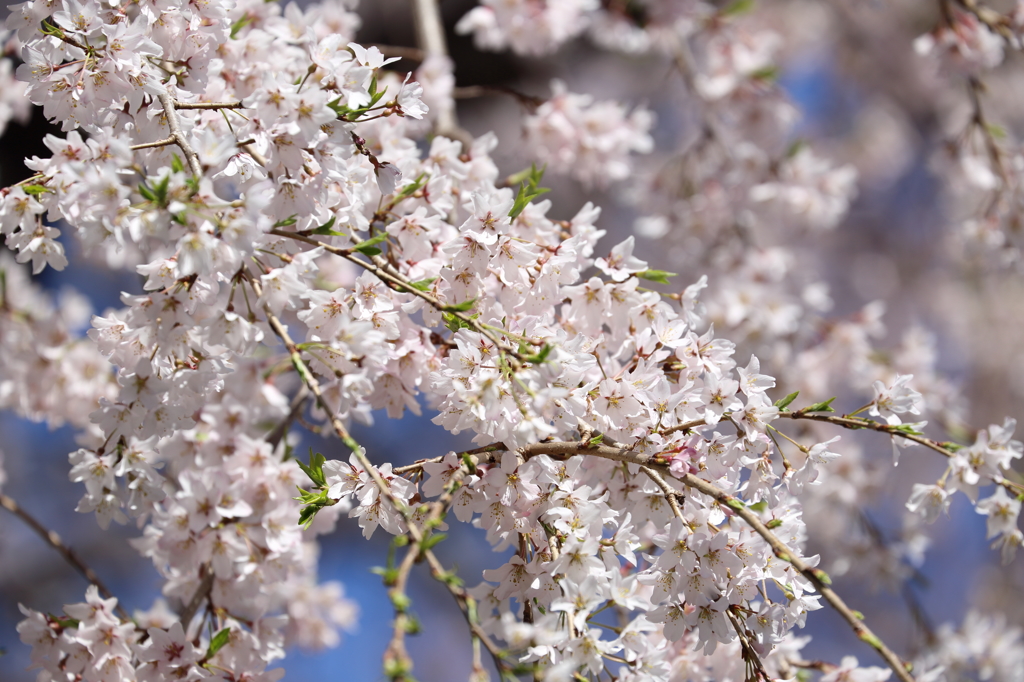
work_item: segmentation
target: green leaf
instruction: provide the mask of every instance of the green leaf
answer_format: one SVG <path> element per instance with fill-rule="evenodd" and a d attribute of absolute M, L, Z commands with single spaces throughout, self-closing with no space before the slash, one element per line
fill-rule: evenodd
<path fill-rule="evenodd" d="M 726 501 L 727 506 L 736 510 L 741 510 L 745 508 L 744 503 L 740 500 L 736 498 L 731 498 Z"/>
<path fill-rule="evenodd" d="M 446 538 L 448 536 L 444 533 L 435 533 L 437 534 L 432 534 L 421 542 L 421 550 L 426 551 L 431 549 Z"/>
<path fill-rule="evenodd" d="M 147 201 L 155 203 L 158 201 L 156 196 L 154 192 L 150 189 L 143 183 L 138 186 L 138 191 Z"/>
<path fill-rule="evenodd" d="M 211 658 L 229 642 L 231 632 L 229 628 L 224 628 L 217 633 L 211 640 L 208 647 L 206 658 Z"/>
<path fill-rule="evenodd" d="M 766 510 L 768 506 L 766 502 L 763 500 L 749 506 L 750 509 L 758 513 L 762 513 Z"/>
<path fill-rule="evenodd" d="M 311 504 L 305 507 L 300 511 L 300 515 L 298 525 L 302 526 L 304 529 L 309 528 L 317 513 L 325 505 Z"/>
<path fill-rule="evenodd" d="M 535 364 L 540 364 L 544 363 L 552 350 L 552 346 L 549 344 L 545 344 L 537 353 L 530 355 L 526 355 L 522 358 L 524 362 Z"/>
<path fill-rule="evenodd" d="M 749 76 L 752 80 L 756 80 L 772 82 L 777 80 L 781 69 L 774 65 L 770 65 L 750 73 Z"/>
<path fill-rule="evenodd" d="M 780 409 L 780 411 L 785 411 L 788 406 L 798 397 L 800 391 L 796 391 L 791 393 L 775 402 L 774 405 Z"/>
<path fill-rule="evenodd" d="M 230 38 L 234 40 L 240 30 L 251 23 L 255 19 L 247 13 L 232 24 L 230 32 Z"/>
<path fill-rule="evenodd" d="M 924 436 L 923 432 L 915 429 L 913 424 L 900 424 L 886 427 L 888 430 L 908 435 L 919 436 Z"/>
<path fill-rule="evenodd" d="M 408 614 L 404 628 L 405 632 L 410 635 L 414 635 L 419 634 L 422 630 L 422 626 L 418 618 L 412 614 Z"/>
<path fill-rule="evenodd" d="M 346 236 L 346 233 L 334 230 L 332 228 L 336 221 L 336 216 L 332 216 L 329 221 L 312 230 L 311 234 L 335 236 Z"/>
<path fill-rule="evenodd" d="M 767 528 L 772 529 L 776 528 L 782 525 L 783 521 L 780 519 L 772 519 L 765 523 Z"/>
<path fill-rule="evenodd" d="M 289 217 L 285 219 L 276 222 L 273 227 L 277 228 L 294 225 L 297 221 L 297 216 L 293 214 Z"/>
<path fill-rule="evenodd" d="M 833 413 L 836 411 L 831 407 L 831 403 L 837 398 L 833 397 L 825 401 L 819 402 L 807 407 L 801 409 L 800 412 L 804 413 L 825 412 Z"/>
<path fill-rule="evenodd" d="M 154 187 L 153 190 L 161 206 L 167 206 L 167 195 L 169 187 L 170 178 L 170 174 L 163 177 Z"/>
<path fill-rule="evenodd" d="M 460 329 L 466 328 L 471 330 L 472 326 L 459 317 L 452 313 L 446 312 L 442 312 L 442 318 L 446 327 L 452 332 L 456 332 Z"/>
<path fill-rule="evenodd" d="M 1003 139 L 1007 137 L 1006 129 L 999 125 L 992 123 L 987 123 L 986 128 L 989 134 L 994 138 L 999 139 Z"/>
<path fill-rule="evenodd" d="M 424 172 L 419 175 L 413 182 L 401 188 L 392 200 L 390 204 L 394 205 L 407 198 L 423 187 L 429 179 L 429 175 Z"/>
<path fill-rule="evenodd" d="M 27 194 L 31 196 L 37 196 L 45 192 L 52 191 L 48 188 L 42 185 L 34 184 L 22 185 L 22 190 Z"/>
<path fill-rule="evenodd" d="M 425 292 L 429 290 L 430 286 L 438 279 L 436 277 L 419 280 L 414 282 L 409 282 L 407 285 L 417 290 Z"/>
<path fill-rule="evenodd" d="M 80 624 L 80 620 L 70 617 L 65 617 L 51 616 L 52 620 L 53 620 L 61 627 L 66 629 L 69 628 L 77 628 Z"/>
<path fill-rule="evenodd" d="M 326 485 L 325 476 L 323 472 L 323 465 L 327 459 L 320 453 L 316 453 L 310 448 L 309 464 L 307 465 L 297 460 L 297 463 L 301 470 L 318 486 L 322 487 Z"/>
<path fill-rule="evenodd" d="M 747 13 L 753 10 L 755 4 L 755 0 L 735 0 L 718 12 L 720 16 L 733 16 Z"/>
<path fill-rule="evenodd" d="M 529 203 L 538 196 L 550 191 L 550 189 L 539 187 L 546 166 L 538 170 L 534 163 L 529 170 L 523 172 L 528 174 L 521 185 L 513 206 L 508 216 L 513 220 L 518 217 Z M 518 178 L 522 176 L 522 172 L 513 177 Z"/>
<path fill-rule="evenodd" d="M 455 304 L 447 305 L 443 307 L 443 311 L 454 312 L 467 312 L 472 309 L 478 299 L 474 298 Z"/>
<path fill-rule="evenodd" d="M 173 172 L 184 172 L 184 166 L 182 161 L 180 157 L 175 153 L 172 156 L 172 162 L 171 167 Z"/>
<path fill-rule="evenodd" d="M 476 466 L 471 457 L 468 453 L 463 453 L 461 457 L 463 463 L 466 467 L 470 475 L 476 475 L 477 471 Z"/>
<path fill-rule="evenodd" d="M 637 277 L 663 284 L 670 284 L 668 277 L 676 276 L 677 273 L 673 273 L 661 270 L 650 269 L 637 273 L 636 272 Z"/>
<path fill-rule="evenodd" d="M 596 446 L 602 443 L 606 434 L 601 433 L 591 438 L 588 442 L 588 446 Z"/>
<path fill-rule="evenodd" d="M 793 158 L 805 148 L 808 146 L 807 140 L 797 139 L 790 144 L 785 154 L 785 158 Z"/>
<path fill-rule="evenodd" d="M 371 256 L 377 255 L 381 253 L 380 249 L 375 248 L 376 245 L 386 241 L 388 236 L 387 233 L 382 233 L 361 242 L 352 247 L 352 250 L 357 251 L 366 255 Z"/>
<path fill-rule="evenodd" d="M 353 111 L 348 107 L 341 103 L 341 98 L 339 97 L 329 102 L 327 106 L 333 110 L 339 117 L 346 118 Z"/>

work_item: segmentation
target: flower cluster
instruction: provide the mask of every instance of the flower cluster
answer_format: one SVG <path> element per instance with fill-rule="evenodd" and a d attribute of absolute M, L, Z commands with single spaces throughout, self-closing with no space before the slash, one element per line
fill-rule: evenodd
<path fill-rule="evenodd" d="M 15 7 L 8 24 L 23 42 L 25 93 L 66 135 L 45 138 L 51 156 L 27 161 L 34 176 L 0 192 L 0 229 L 19 262 L 60 270 L 67 262 L 61 238 L 73 238 L 90 257 L 143 278 L 118 307 L 94 316 L 76 295 L 50 300 L 8 255 L 0 256 L 0 406 L 81 429 L 69 476 L 85 489 L 77 510 L 94 513 L 101 527 L 134 519 L 143 531 L 132 544 L 156 566 L 177 615 L 159 604 L 131 620 L 94 586 L 60 617 L 24 608 L 20 631 L 44 682 L 203 680 L 276 682 L 285 646 L 332 647 L 356 614 L 339 584 L 317 582 L 317 538 L 347 513 L 369 538 L 379 527 L 409 549 L 400 566 L 383 569 L 397 618 L 384 669 L 394 681 L 410 678 L 402 638 L 410 630 L 407 575 L 421 558 L 452 594 L 503 673 L 520 669 L 552 682 L 608 673 L 627 681 L 671 680 L 687 669 L 696 677 L 794 678 L 807 640 L 794 634 L 827 601 L 892 669 L 861 666 L 853 656 L 821 667 L 824 681 L 910 679 L 905 665 L 838 596 L 817 557 L 804 557 L 812 511 L 843 529 L 874 479 L 828 429 L 866 430 L 943 454 L 950 468 L 937 485 L 916 487 L 907 506 L 932 521 L 958 489 L 977 502 L 979 484 L 995 483 L 995 493 L 975 504 L 1007 558 L 1020 543 L 1018 486 L 1004 476 L 1022 451 L 1011 420 L 982 432 L 970 448 L 932 441 L 903 416 L 948 408 L 929 340 L 911 332 L 894 358 L 879 360 L 870 340 L 881 330 L 879 305 L 808 331 L 804 317 L 832 305 L 823 284 L 790 280 L 796 255 L 784 248 L 739 246 L 746 230 L 772 231 L 774 209 L 815 229 L 835 226 L 854 195 L 854 172 L 778 142 L 793 119 L 769 69 L 778 42 L 772 33 L 745 30 L 724 8 L 652 6 L 647 41 L 672 51 L 699 104 L 705 133 L 684 158 L 683 181 L 670 190 L 655 180 L 637 197 L 652 196 L 648 235 L 677 221 L 706 234 L 736 233 L 706 260 L 736 273 L 715 295 L 695 265 L 675 294 L 650 288 L 673 277 L 638 257 L 634 236 L 606 246 L 593 203 L 557 217 L 536 167 L 505 179 L 493 158 L 496 136 L 430 137 L 430 104 L 453 116 L 451 65 L 434 53 L 421 68 L 427 88 L 388 69 L 396 59 L 350 40 L 358 22 L 346 5 L 280 6 L 260 0 L 104 4 L 90 0 L 33 0 Z M 630 153 L 651 150 L 649 113 L 571 93 L 556 82 L 554 96 L 524 122 L 538 159 L 594 185 L 628 177 Z M 623 27 L 627 19 L 597 2 L 486 2 L 460 24 L 491 46 L 546 53 L 598 20 Z M 396 466 L 356 443 L 348 426 L 424 410 L 448 433 L 470 432 L 479 447 Z M 449 507 L 457 520 L 480 528 L 504 561 L 469 590 L 431 553 Z M 806 402 L 774 393 L 782 381 L 818 396 L 841 382 L 870 399 L 861 409 L 833 416 L 832 400 Z M 339 437 L 330 459 L 295 460 L 295 423 Z M 921 548 L 911 542 L 886 556 L 897 563 Z M 851 563 L 853 540 L 832 561 Z M 927 397 L 910 386 L 911 372 L 926 386 Z M 956 660 L 937 657 L 936 676 Z M 766 352 L 746 352 L 756 338 Z"/>

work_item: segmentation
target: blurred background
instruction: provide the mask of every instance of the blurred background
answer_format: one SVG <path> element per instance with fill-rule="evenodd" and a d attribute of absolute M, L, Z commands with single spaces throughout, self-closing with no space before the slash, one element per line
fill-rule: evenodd
<path fill-rule="evenodd" d="M 776 85 L 801 113 L 786 142 L 808 141 L 818 153 L 855 166 L 859 174 L 856 198 L 836 229 L 811 232 L 765 229 L 761 246 L 782 246 L 794 254 L 791 276 L 801 282 L 825 282 L 833 304 L 822 318 L 846 319 L 873 301 L 885 301 L 885 335 L 875 341 L 880 353 L 895 352 L 908 328 L 923 329 L 934 340 L 935 374 L 951 388 L 958 425 L 968 432 L 1024 413 L 1024 300 L 1020 272 L 972 258 L 955 235 L 964 207 L 953 201 L 936 169 L 945 163 L 943 149 L 966 112 L 966 91 L 941 79 L 913 54 L 912 40 L 935 25 L 937 10 L 930 2 L 779 2 L 757 17 L 783 35 Z M 663 57 L 608 53 L 581 39 L 564 46 L 554 57 L 532 58 L 476 50 L 470 37 L 454 34 L 453 26 L 475 3 L 469 0 L 445 0 L 442 5 L 458 86 L 499 86 L 546 99 L 553 77 L 566 81 L 570 90 L 648 108 L 655 114 L 653 154 L 635 159 L 637 176 L 603 189 L 588 188 L 569 177 L 548 173 L 543 184 L 553 188 L 551 217 L 570 218 L 588 200 L 604 207 L 599 225 L 610 233 L 600 247 L 606 249 L 632 233 L 651 175 L 671 172 L 673 158 L 693 141 L 696 116 L 684 84 Z M 893 648 L 908 656 L 924 641 L 923 624 L 909 616 L 907 603 L 918 603 L 929 627 L 960 623 L 968 609 L 1005 613 L 1012 623 L 1024 624 L 1024 558 L 1004 568 L 985 540 L 985 521 L 958 495 L 948 515 L 923 531 L 930 541 L 925 561 L 907 582 L 882 584 L 852 567 L 835 586 Z M 0 411 L 0 445 L 8 478 L 3 490 L 71 545 L 117 594 L 127 610 L 150 608 L 161 583 L 153 567 L 126 543 L 140 531 L 130 525 L 101 532 L 92 516 L 73 512 L 82 491 L 68 480 L 67 454 L 76 448 L 71 428 L 53 430 Z M 364 542 L 354 521 L 343 520 L 321 540 L 320 575 L 322 580 L 339 580 L 360 609 L 358 628 L 325 653 L 288 652 L 285 681 L 331 677 L 372 681 L 384 679 L 379 660 L 390 635 L 391 608 L 379 578 L 370 569 L 384 564 L 389 538 L 383 531 Z M 9 513 L 0 517 L 0 681 L 27 682 L 36 678 L 15 630 L 19 602 L 51 613 L 83 598 L 85 583 L 58 555 Z M 422 570 L 416 570 L 411 593 L 425 632 L 409 641 L 417 678 L 426 682 L 466 679 L 471 668 L 466 624 L 449 596 Z M 880 542 L 897 542 L 905 533 L 904 506 L 913 483 L 932 481 L 942 473 L 943 463 L 919 449 L 905 452 L 899 468 L 872 485 L 863 521 Z M 430 411 L 395 422 L 377 413 L 377 427 L 354 427 L 354 435 L 378 460 L 401 464 L 470 446 L 429 423 Z M 522 138 L 523 107 L 513 98 L 499 95 L 458 100 L 459 122 L 476 136 L 494 129 L 501 142 L 494 155 L 503 174 L 518 172 L 532 161 Z M 637 239 L 637 254 L 654 268 L 677 272 L 676 291 L 709 273 L 709 293 L 734 274 L 698 257 L 692 236 L 671 228 L 667 233 Z M 46 269 L 36 280 L 52 292 L 70 285 L 89 297 L 97 313 L 117 304 L 119 292 L 141 289 L 137 275 L 92 266 L 76 256 L 77 244 L 65 239 L 71 266 L 61 273 Z M 377 0 L 359 5 L 358 42 L 400 46 L 416 44 L 407 0 Z M 829 609 L 808 618 L 806 658 L 833 661 L 852 653 L 865 664 L 881 664 Z M 25 126 L 12 121 L 0 141 L 0 184 L 6 186 L 26 176 L 23 158 L 49 155 L 40 140 L 50 129 L 38 108 Z M 483 569 L 501 565 L 503 558 L 489 551 L 481 532 L 454 521 L 437 553 L 473 586 Z M 991 77 L 994 105 L 1011 137 L 1024 118 L 1020 61 L 1015 56 Z M 892 457 L 887 439 L 842 435 L 860 454 L 854 465 L 870 469 Z M 808 555 L 827 550 L 829 529 L 812 525 Z M 741 366 L 759 340 L 739 323 Z M 297 452 L 313 447 L 330 456 L 341 447 L 306 435 Z M 841 394 L 842 411 L 866 401 Z M 735 339 L 727 325 L 715 324 L 718 335 Z M 391 68 L 413 70 L 415 63 L 405 59 Z"/>

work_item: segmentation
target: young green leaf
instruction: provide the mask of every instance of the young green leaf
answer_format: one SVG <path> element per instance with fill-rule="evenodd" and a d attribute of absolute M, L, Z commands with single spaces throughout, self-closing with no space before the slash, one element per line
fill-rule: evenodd
<path fill-rule="evenodd" d="M 831 403 L 837 398 L 833 397 L 825 401 L 823 401 L 801 409 L 800 412 L 804 413 L 821 412 L 836 412 L 831 406 Z"/>
<path fill-rule="evenodd" d="M 22 185 L 22 190 L 27 194 L 31 196 L 37 196 L 45 192 L 53 191 L 43 185 L 33 184 Z"/>
<path fill-rule="evenodd" d="M 478 299 L 474 298 L 459 303 L 444 306 L 443 310 L 450 312 L 466 312 L 472 309 Z"/>
<path fill-rule="evenodd" d="M 361 242 L 352 247 L 352 250 L 357 251 L 366 255 L 371 256 L 377 255 L 381 253 L 380 249 L 375 248 L 377 244 L 385 242 L 388 236 L 387 233 L 382 233 Z"/>
<path fill-rule="evenodd" d="M 513 220 L 518 217 L 529 203 L 538 196 L 550 191 L 550 189 L 539 187 L 545 168 L 537 169 L 535 165 L 532 165 L 526 178 L 522 183 L 509 216 Z"/>
<path fill-rule="evenodd" d="M 429 290 L 430 286 L 438 279 L 436 277 L 432 277 L 408 283 L 408 287 L 409 286 L 417 290 L 425 292 Z"/>
<path fill-rule="evenodd" d="M 637 277 L 663 284 L 670 284 L 669 279 L 667 279 L 674 276 L 678 273 L 673 273 L 661 270 L 647 269 L 647 270 L 637 273 Z"/>
<path fill-rule="evenodd" d="M 431 535 L 423 540 L 421 544 L 421 550 L 424 551 L 431 549 L 447 537 L 446 533 L 436 533 Z"/>
<path fill-rule="evenodd" d="M 551 352 L 552 348 L 551 344 L 545 344 L 537 353 L 530 355 L 525 355 L 522 359 L 526 362 L 534 364 L 543 364 Z"/>
<path fill-rule="evenodd" d="M 225 628 L 216 633 L 216 634 L 210 641 L 206 655 L 207 660 L 211 658 L 229 642 L 231 632 L 229 628 Z"/>
<path fill-rule="evenodd" d="M 141 183 L 138 187 L 138 191 L 147 201 L 155 203 L 157 202 L 157 198 L 153 191 L 144 184 L 146 183 Z"/>
<path fill-rule="evenodd" d="M 292 215 L 287 218 L 276 222 L 273 227 L 277 228 L 294 225 L 297 221 L 297 215 Z"/>
<path fill-rule="evenodd" d="M 346 236 L 346 233 L 338 231 L 332 229 L 336 221 L 336 216 L 332 216 L 330 220 L 311 231 L 311 234 L 334 236 Z"/>
<path fill-rule="evenodd" d="M 780 411 L 785 411 L 788 406 L 798 397 L 800 391 L 796 391 L 775 402 L 774 405 L 780 409 Z"/>
<path fill-rule="evenodd" d="M 175 153 L 172 156 L 172 162 L 171 167 L 173 172 L 184 172 L 184 166 L 182 161 L 180 157 Z"/>
<path fill-rule="evenodd" d="M 426 173 L 421 173 L 413 182 L 401 188 L 391 201 L 390 203 L 394 205 L 407 198 L 423 187 L 429 179 L 429 175 Z"/>

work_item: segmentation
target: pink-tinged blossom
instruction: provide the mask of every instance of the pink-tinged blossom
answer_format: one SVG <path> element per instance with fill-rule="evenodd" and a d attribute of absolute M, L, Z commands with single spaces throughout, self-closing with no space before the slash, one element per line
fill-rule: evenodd
<path fill-rule="evenodd" d="M 613 101 L 596 101 L 590 96 L 568 92 L 565 84 L 557 80 L 552 83 L 552 96 L 524 121 L 526 141 L 536 158 L 554 171 L 573 175 L 586 185 L 603 187 L 629 176 L 632 166 L 631 154 L 646 154 L 652 150 L 653 142 L 648 133 L 653 123 L 653 115 L 645 109 L 637 108 L 630 112 L 622 105 Z"/>
<path fill-rule="evenodd" d="M 543 55 L 557 50 L 563 43 L 585 30 L 591 11 L 597 9 L 598 3 L 594 0 L 562 0 L 558 2 L 536 2 L 532 0 L 486 0 L 462 17 L 456 26 L 456 31 L 461 34 L 473 34 L 476 45 L 479 49 L 498 50 L 510 48 L 518 54 L 536 56 Z"/>

